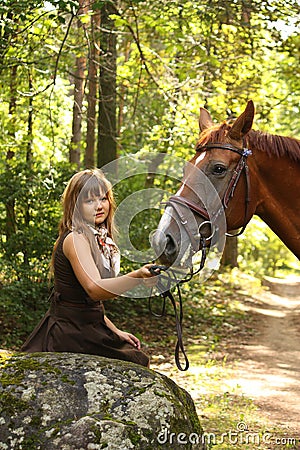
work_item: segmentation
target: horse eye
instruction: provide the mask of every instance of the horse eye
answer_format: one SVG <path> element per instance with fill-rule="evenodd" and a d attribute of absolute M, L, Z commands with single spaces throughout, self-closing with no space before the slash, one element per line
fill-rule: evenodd
<path fill-rule="evenodd" d="M 227 170 L 228 169 L 224 166 L 220 164 L 216 164 L 212 169 L 212 174 L 215 175 L 219 176 L 225 174 L 225 173 Z"/>

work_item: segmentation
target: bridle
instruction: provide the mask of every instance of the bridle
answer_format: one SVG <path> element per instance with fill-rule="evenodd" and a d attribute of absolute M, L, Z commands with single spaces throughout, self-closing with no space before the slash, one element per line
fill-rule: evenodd
<path fill-rule="evenodd" d="M 179 195 L 175 195 L 170 197 L 164 205 L 172 207 L 175 211 L 188 235 L 193 249 L 196 253 L 201 248 L 202 254 L 199 266 L 196 271 L 191 270 L 189 274 L 182 279 L 178 280 L 178 271 L 164 266 L 156 266 L 158 269 L 161 280 L 158 281 L 157 287 L 163 299 L 163 304 L 161 314 L 154 314 L 151 307 L 151 295 L 149 298 L 149 307 L 151 312 L 156 316 L 162 317 L 165 313 L 166 299 L 169 298 L 173 306 L 176 320 L 177 341 L 175 349 L 175 359 L 177 367 L 182 371 L 186 371 L 189 367 L 189 362 L 184 347 L 182 337 L 182 328 L 183 314 L 181 293 L 179 285 L 192 279 L 192 277 L 201 271 L 205 264 L 207 253 L 207 243 L 213 238 L 215 231 L 213 223 L 221 212 L 220 208 L 212 217 L 208 213 L 207 209 Z M 246 187 L 245 206 L 244 221 L 241 230 L 235 234 L 226 233 L 227 236 L 232 237 L 241 235 L 244 231 L 248 222 L 248 218 L 250 198 L 250 180 L 247 159 L 252 153 L 251 149 L 245 148 L 241 149 L 230 144 L 222 143 L 209 143 L 196 147 L 196 152 L 216 148 L 234 152 L 241 156 L 233 172 L 230 180 L 221 201 L 221 209 L 228 207 L 229 200 L 233 197 L 237 184 L 243 172 L 245 173 Z M 205 220 L 201 223 L 198 229 L 198 236 L 194 235 L 180 206 L 187 208 Z M 176 283 L 179 300 L 179 315 L 178 313 L 175 299 L 171 291 L 171 281 Z M 210 225 L 211 229 L 211 236 L 205 237 L 201 230 L 203 225 Z M 185 361 L 185 365 L 183 368 L 180 362 L 179 355 L 180 350 L 182 353 Z M 161 281 L 165 279 L 166 285 Z M 160 273 L 162 270 L 164 274 Z"/>
<path fill-rule="evenodd" d="M 226 189 L 221 202 L 224 209 L 228 207 L 229 200 L 233 197 L 236 187 L 242 173 L 244 172 L 245 176 L 246 184 L 245 211 L 243 225 L 240 231 L 235 234 L 226 233 L 227 236 L 232 237 L 241 235 L 244 231 L 248 222 L 248 212 L 250 200 L 250 183 L 249 170 L 247 162 L 247 157 L 252 154 L 252 151 L 247 148 L 241 149 L 230 144 L 214 143 L 212 144 L 208 143 L 196 148 L 196 152 L 200 152 L 206 149 L 216 148 L 234 152 L 240 155 L 240 158 L 238 162 Z M 205 219 L 206 222 L 210 222 L 212 227 L 212 223 L 216 217 L 221 213 L 217 211 L 214 216 L 210 217 L 208 213 L 207 209 L 179 195 L 175 195 L 170 197 L 166 204 L 168 206 L 172 206 L 178 215 L 178 210 L 175 205 L 178 204 L 185 206 L 196 214 Z"/>

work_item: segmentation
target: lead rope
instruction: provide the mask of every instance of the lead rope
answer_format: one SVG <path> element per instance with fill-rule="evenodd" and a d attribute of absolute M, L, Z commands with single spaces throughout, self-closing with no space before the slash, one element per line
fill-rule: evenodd
<path fill-rule="evenodd" d="M 160 277 L 156 286 L 159 291 L 163 301 L 161 311 L 160 313 L 155 313 L 152 308 L 152 301 L 153 297 L 152 295 L 153 289 L 152 289 L 148 300 L 150 313 L 156 317 L 161 317 L 165 316 L 166 310 L 166 302 L 169 298 L 173 307 L 175 319 L 176 327 L 177 340 L 175 348 L 175 360 L 177 368 L 182 371 L 188 370 L 189 366 L 189 361 L 185 349 L 183 341 L 182 332 L 183 312 L 182 297 L 180 288 L 180 284 L 190 281 L 194 275 L 198 274 L 203 268 L 205 263 L 207 252 L 206 239 L 201 236 L 200 238 L 202 246 L 202 253 L 199 268 L 194 272 L 192 268 L 190 272 L 183 280 L 178 280 L 176 272 L 180 272 L 166 266 L 161 266 L 157 265 L 150 268 L 151 273 Z M 179 305 L 179 313 L 174 295 L 171 291 L 171 285 L 174 281 L 176 285 Z M 183 356 L 184 360 L 184 368 L 180 361 L 180 352 Z M 166 280 L 166 285 L 161 281 Z"/>

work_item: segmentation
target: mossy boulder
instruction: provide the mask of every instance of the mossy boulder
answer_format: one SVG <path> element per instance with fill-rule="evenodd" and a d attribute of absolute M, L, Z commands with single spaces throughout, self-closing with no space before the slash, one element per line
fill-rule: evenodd
<path fill-rule="evenodd" d="M 56 353 L 12 354 L 1 352 L 0 359 L 0 449 L 45 450 L 67 450 L 98 449 L 118 450 L 141 449 L 202 449 L 202 432 L 191 396 L 167 377 L 156 372 L 131 363 L 90 355 L 66 353 Z"/>

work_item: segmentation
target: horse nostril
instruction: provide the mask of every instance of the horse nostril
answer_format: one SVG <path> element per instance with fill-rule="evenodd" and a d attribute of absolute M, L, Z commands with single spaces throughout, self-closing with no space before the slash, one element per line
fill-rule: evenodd
<path fill-rule="evenodd" d="M 156 257 L 159 257 L 165 251 L 166 243 L 167 242 L 165 234 L 163 233 L 158 229 L 152 232 L 149 237 L 150 243 L 156 255 Z"/>
<path fill-rule="evenodd" d="M 153 233 L 151 234 L 150 239 L 151 245 L 156 255 L 156 257 L 160 262 L 160 263 L 168 266 L 174 262 L 176 258 L 178 249 L 177 250 L 177 245 L 175 240 L 170 234 L 166 234 L 158 229 Z"/>
<path fill-rule="evenodd" d="M 166 235 L 166 240 L 165 253 L 170 257 L 174 256 L 176 254 L 177 250 L 177 246 L 173 237 L 169 234 Z"/>

